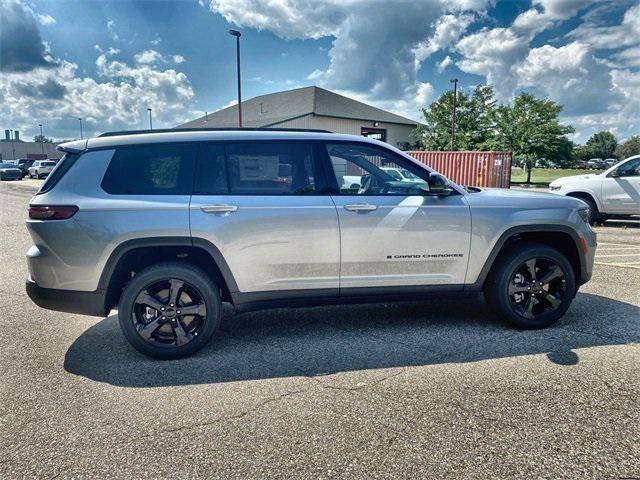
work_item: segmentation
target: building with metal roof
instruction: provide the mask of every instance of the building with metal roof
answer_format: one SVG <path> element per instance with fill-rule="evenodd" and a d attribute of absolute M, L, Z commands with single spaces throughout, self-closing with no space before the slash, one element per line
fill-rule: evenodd
<path fill-rule="evenodd" d="M 361 135 L 385 141 L 399 148 L 405 147 L 410 143 L 414 143 L 410 136 L 411 131 L 415 128 L 418 122 L 355 100 L 319 87 L 311 86 L 276 93 L 261 95 L 242 102 L 243 127 L 322 129 L 337 133 Z M 238 127 L 238 105 L 233 105 L 181 125 L 175 128 L 219 128 Z"/>

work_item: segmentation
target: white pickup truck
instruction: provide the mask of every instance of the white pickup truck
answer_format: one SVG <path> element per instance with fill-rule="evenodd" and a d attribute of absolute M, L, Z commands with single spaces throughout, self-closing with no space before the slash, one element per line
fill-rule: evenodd
<path fill-rule="evenodd" d="M 550 183 L 549 189 L 551 193 L 559 194 L 578 198 L 586 202 L 590 207 L 590 213 L 589 220 L 591 224 L 604 221 L 611 215 L 622 216 L 640 214 L 640 154 L 628 158 L 606 170 L 601 173 L 595 174 L 580 175 L 560 178 Z"/>

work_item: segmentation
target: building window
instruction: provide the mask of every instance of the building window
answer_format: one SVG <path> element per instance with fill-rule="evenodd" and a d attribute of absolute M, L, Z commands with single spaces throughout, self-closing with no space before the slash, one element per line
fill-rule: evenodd
<path fill-rule="evenodd" d="M 386 142 L 387 137 L 387 133 L 386 129 L 375 128 L 365 127 L 361 127 L 361 134 L 362 136 Z"/>

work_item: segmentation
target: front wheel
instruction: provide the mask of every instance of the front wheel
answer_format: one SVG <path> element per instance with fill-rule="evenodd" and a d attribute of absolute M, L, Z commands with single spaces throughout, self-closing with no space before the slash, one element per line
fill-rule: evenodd
<path fill-rule="evenodd" d="M 126 287 L 122 294 L 118 313 L 120 326 L 125 336 L 132 346 L 145 355 L 160 359 L 176 359 L 190 355 L 201 349 L 210 339 L 219 327 L 221 314 L 221 305 L 218 290 L 210 277 L 202 270 L 192 265 L 173 262 L 168 262 L 149 267 L 136 275 Z"/>
<path fill-rule="evenodd" d="M 492 272 L 485 286 L 485 294 L 488 301 L 501 317 L 519 329 L 535 329 L 547 327 L 562 317 L 571 304 L 576 288 L 574 271 L 566 256 L 557 250 L 543 245 L 524 243 L 512 246 L 495 261 L 500 262 Z"/>

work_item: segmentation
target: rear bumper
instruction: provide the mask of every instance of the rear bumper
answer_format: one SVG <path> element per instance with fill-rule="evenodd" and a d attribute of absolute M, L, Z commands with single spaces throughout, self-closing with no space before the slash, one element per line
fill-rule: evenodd
<path fill-rule="evenodd" d="M 104 290 L 97 290 L 92 292 L 43 288 L 29 278 L 26 282 L 26 291 L 31 300 L 37 305 L 42 308 L 58 311 L 77 314 L 103 317 L 107 314 L 105 304 L 106 295 Z"/>

